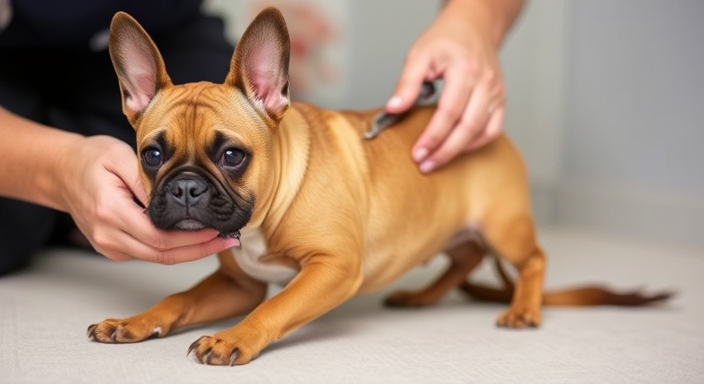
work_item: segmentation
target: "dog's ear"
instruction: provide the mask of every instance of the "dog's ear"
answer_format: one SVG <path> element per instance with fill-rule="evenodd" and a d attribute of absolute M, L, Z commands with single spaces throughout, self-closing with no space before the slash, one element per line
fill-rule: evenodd
<path fill-rule="evenodd" d="M 289 106 L 289 78 L 290 40 L 285 21 L 282 14 L 277 9 L 269 7 L 259 13 L 243 34 L 238 43 L 232 59 L 229 73 L 225 82 L 239 89 L 265 118 L 270 126 L 275 126 L 280 120 Z"/>
<path fill-rule="evenodd" d="M 142 114 L 158 91 L 163 88 L 172 85 L 171 81 L 166 71 L 162 57 L 153 41 L 137 21 L 125 12 L 118 12 L 113 17 L 110 28 L 109 47 L 110 56 L 118 78 L 122 96 L 122 103 L 123 111 L 130 123 L 134 126 L 138 118 Z"/>

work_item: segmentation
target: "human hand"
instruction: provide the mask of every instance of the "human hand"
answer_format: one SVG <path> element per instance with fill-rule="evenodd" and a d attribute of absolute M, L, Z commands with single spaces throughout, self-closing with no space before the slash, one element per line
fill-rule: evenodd
<path fill-rule="evenodd" d="M 498 45 L 493 37 L 490 23 L 477 12 L 461 14 L 445 9 L 434 22 L 416 41 L 409 51 L 403 70 L 393 95 L 385 107 L 388 113 L 399 113 L 410 108 L 417 96 L 423 81 L 430 81 L 442 78 L 444 84 L 435 114 L 413 148 L 412 155 L 423 173 L 427 173 L 444 165 L 460 153 L 477 149 L 499 136 L 503 128 L 505 92 L 498 55 Z"/>
<path fill-rule="evenodd" d="M 113 260 L 121 261 L 139 259 L 162 264 L 172 264 L 195 260 L 222 251 L 238 244 L 238 240 L 220 238 L 217 231 L 210 229 L 195 231 L 164 231 L 154 227 L 144 210 L 134 202 L 133 195 L 145 205 L 147 198 L 138 176 L 137 159 L 131 147 L 122 141 L 105 135 L 80 139 L 62 164 L 63 174 L 61 191 L 64 204 L 79 228 L 98 252 Z"/>

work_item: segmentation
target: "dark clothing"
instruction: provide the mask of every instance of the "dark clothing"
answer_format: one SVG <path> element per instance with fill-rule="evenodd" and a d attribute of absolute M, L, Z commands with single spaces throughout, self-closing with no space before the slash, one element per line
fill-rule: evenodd
<path fill-rule="evenodd" d="M 108 28 L 112 17 L 118 11 L 124 11 L 135 17 L 150 34 L 168 33 L 198 16 L 202 0 L 59 0 L 15 0 L 11 2 L 12 12 L 12 19 L 8 27 L 0 35 L 0 45 L 66 48 L 70 47 L 87 48 L 89 40 L 95 35 Z"/>
<path fill-rule="evenodd" d="M 200 0 L 148 0 L 116 1 L 100 0 L 82 1 L 22 0 L 13 2 L 13 17 L 6 29 L 0 32 L 0 105 L 16 114 L 53 127 L 86 135 L 111 135 L 124 141 L 135 147 L 134 132 L 122 112 L 119 85 L 106 48 L 98 50 L 90 43 L 96 34 L 106 30 L 115 11 L 126 10 L 136 18 L 153 38 L 164 58 L 167 70 L 175 84 L 204 80 L 220 83 L 225 79 L 234 47 L 225 39 L 223 20 L 199 13 Z M 71 228 L 72 222 L 66 214 L 11 199 L 0 198 L 0 275 L 27 264 L 32 253 L 45 246 L 53 239 L 61 239 Z M 0 180 L 4 184 L 12 180 Z"/>

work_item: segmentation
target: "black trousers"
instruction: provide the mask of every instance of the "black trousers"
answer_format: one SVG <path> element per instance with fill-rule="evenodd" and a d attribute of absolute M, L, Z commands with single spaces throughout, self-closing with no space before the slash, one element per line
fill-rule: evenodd
<path fill-rule="evenodd" d="M 86 49 L 53 49 L 30 47 L 0 47 L 0 105 L 18 115 L 57 128 L 86 135 L 110 135 L 135 146 L 134 132 L 122 112 L 118 81 L 107 51 L 95 52 Z M 198 15 L 170 33 L 152 36 L 164 59 L 168 73 L 175 84 L 203 80 L 221 83 L 225 79 L 234 47 L 225 39 L 223 20 L 210 16 Z M 69 215 L 43 207 L 12 199 L 0 198 L 0 275 L 10 273 L 30 263 L 32 254 L 55 241 L 61 241 L 75 226 Z M 0 180 L 0 183 L 12 183 L 12 180 Z"/>

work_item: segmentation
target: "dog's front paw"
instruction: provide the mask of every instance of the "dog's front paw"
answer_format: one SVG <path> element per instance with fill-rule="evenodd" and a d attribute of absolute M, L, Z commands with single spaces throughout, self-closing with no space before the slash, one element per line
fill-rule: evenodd
<path fill-rule="evenodd" d="M 258 355 L 260 351 L 264 348 L 265 344 L 259 341 L 255 333 L 239 333 L 231 329 L 226 331 L 220 332 L 212 336 L 204 336 L 192 343 L 188 350 L 187 355 L 193 355 L 197 362 L 208 365 L 241 365 L 249 362 Z"/>
<path fill-rule="evenodd" d="M 204 336 L 192 343 L 188 350 L 187 355 L 189 356 L 193 353 L 196 360 L 197 361 L 202 364 L 213 365 L 235 365 L 236 362 L 239 355 L 239 348 L 235 345 L 226 341 L 209 336 Z"/>
<path fill-rule="evenodd" d="M 155 326 L 150 326 L 142 322 L 136 321 L 132 321 L 129 319 L 108 319 L 99 323 L 89 326 L 87 330 L 87 335 L 91 340 L 104 343 L 128 343 L 137 342 L 164 335 L 161 327 Z"/>
<path fill-rule="evenodd" d="M 497 320 L 497 326 L 511 328 L 521 329 L 530 327 L 534 328 L 539 326 L 541 322 L 541 316 L 539 311 L 532 311 L 528 309 L 515 309 L 511 308 L 499 316 Z"/>
<path fill-rule="evenodd" d="M 400 308 L 421 307 L 428 306 L 436 304 L 438 300 L 430 295 L 423 292 L 402 291 L 398 291 L 385 298 L 384 305 L 388 307 Z"/>

